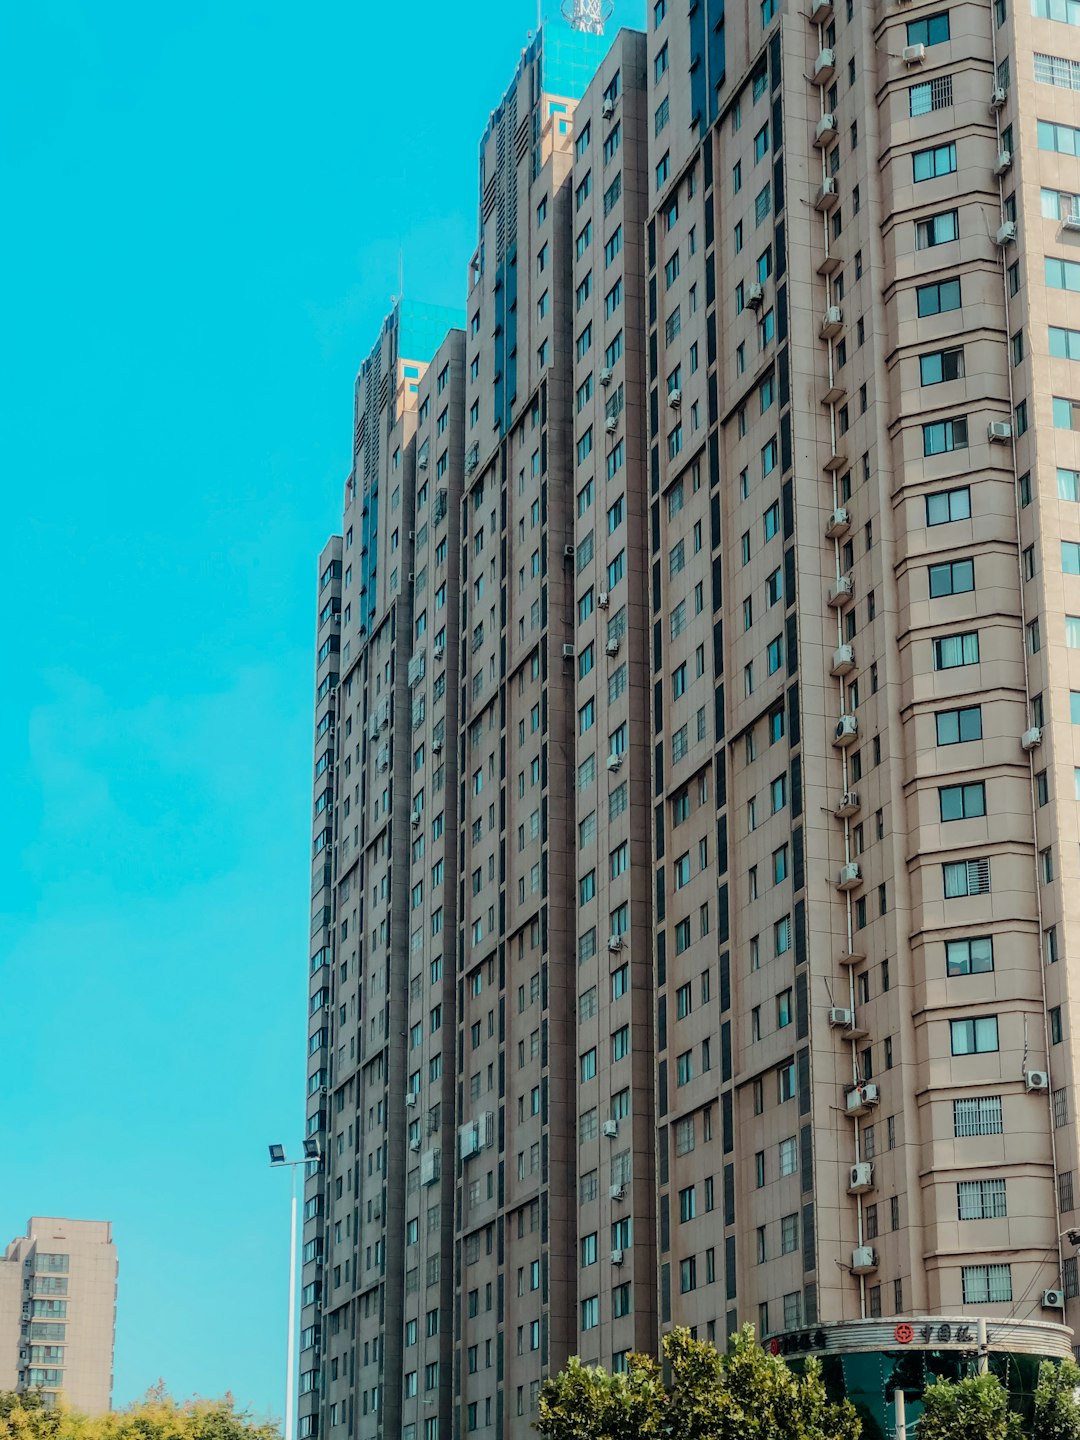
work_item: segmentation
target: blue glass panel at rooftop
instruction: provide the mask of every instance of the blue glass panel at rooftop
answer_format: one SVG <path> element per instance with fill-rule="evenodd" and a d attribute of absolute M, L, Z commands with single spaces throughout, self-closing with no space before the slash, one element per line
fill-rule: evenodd
<path fill-rule="evenodd" d="M 401 360 L 412 360 L 428 364 L 451 329 L 465 329 L 465 311 L 456 307 L 435 305 L 404 298 L 398 305 L 399 327 L 398 355 Z"/>
<path fill-rule="evenodd" d="M 614 33 L 598 35 L 574 30 L 564 19 L 544 22 L 541 33 L 541 89 L 546 94 L 576 100 L 581 98 L 613 43 Z"/>

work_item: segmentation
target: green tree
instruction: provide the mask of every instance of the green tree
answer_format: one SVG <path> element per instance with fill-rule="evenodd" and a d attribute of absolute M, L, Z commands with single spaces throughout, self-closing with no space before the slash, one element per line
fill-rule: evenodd
<path fill-rule="evenodd" d="M 1020 1417 L 1009 1408 L 1008 1394 L 997 1375 L 989 1373 L 965 1378 L 956 1382 L 940 1379 L 927 1386 L 923 1396 L 923 1411 L 917 1423 L 917 1440 L 1022 1440 Z"/>
<path fill-rule="evenodd" d="M 192 1398 L 178 1403 L 161 1384 L 149 1390 L 143 1399 L 122 1410 L 91 1417 L 64 1408 L 46 1409 L 39 1393 L 16 1394 L 0 1391 L 0 1440 L 281 1440 L 277 1424 L 254 1422 L 246 1412 L 237 1410 L 231 1394 L 219 1399 Z"/>
<path fill-rule="evenodd" d="M 687 1329 L 676 1328 L 663 1339 L 664 1369 L 651 1356 L 631 1355 L 625 1372 L 611 1375 L 599 1367 L 584 1366 L 575 1357 L 559 1375 L 546 1381 L 541 1390 L 537 1430 L 549 1440 L 636 1440 L 640 1437 L 673 1436 L 680 1440 L 859 1440 L 861 1424 L 850 1402 L 829 1402 L 817 1362 L 808 1358 L 802 1375 L 793 1372 L 782 1358 L 765 1354 L 748 1325 L 733 1337 L 730 1350 L 721 1356 L 711 1344 L 693 1339 Z"/>
<path fill-rule="evenodd" d="M 1059 1364 L 1047 1361 L 1040 1366 L 1038 1383 L 1034 1399 L 1033 1440 L 1080 1440 L 1080 1406 L 1077 1402 L 1077 1392 L 1080 1387 L 1080 1369 L 1073 1360 L 1068 1359 Z"/>

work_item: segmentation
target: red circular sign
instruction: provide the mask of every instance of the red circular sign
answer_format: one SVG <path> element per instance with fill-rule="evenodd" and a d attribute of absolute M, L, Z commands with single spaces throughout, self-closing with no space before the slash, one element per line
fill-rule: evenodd
<path fill-rule="evenodd" d="M 897 1342 L 904 1345 L 908 1344 L 912 1341 L 914 1334 L 912 1326 L 905 1322 L 897 1324 L 894 1331 L 894 1335 Z"/>
<path fill-rule="evenodd" d="M 779 1355 L 781 1348 L 780 1341 L 774 1337 L 770 1342 L 769 1346 L 770 1352 L 773 1356 Z"/>

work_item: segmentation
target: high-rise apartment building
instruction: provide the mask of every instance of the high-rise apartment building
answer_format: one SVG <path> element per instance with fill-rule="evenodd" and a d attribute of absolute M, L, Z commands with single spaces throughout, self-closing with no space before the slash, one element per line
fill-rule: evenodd
<path fill-rule="evenodd" d="M 299 1434 L 316 1434 L 321 1399 L 325 1426 L 347 1433 L 398 1435 L 405 1411 L 439 1407 L 449 1390 L 450 1266 L 445 1260 L 452 1220 L 453 1068 L 443 1053 L 453 1037 L 454 972 L 442 963 L 442 927 L 455 912 L 456 839 L 453 742 L 456 738 L 456 530 L 463 458 L 463 337 L 454 311 L 398 302 L 356 381 L 352 469 L 346 485 L 342 535 L 331 539 L 320 558 L 314 764 L 312 914 L 307 1134 L 321 1136 L 324 1159 L 305 1179 L 300 1369 Z"/>
<path fill-rule="evenodd" d="M 73 1410 L 94 1415 L 107 1411 L 111 1404 L 118 1262 L 110 1223 L 32 1216 L 25 1235 L 10 1242 L 0 1260 L 0 1390 L 19 1391 L 40 1390 L 47 1405 L 55 1405 L 60 1398 Z"/>
<path fill-rule="evenodd" d="M 719 1342 L 748 1319 L 777 1351 L 818 1354 L 879 1425 L 898 1356 L 917 1387 L 926 1365 L 962 1365 L 984 1335 L 1024 1384 L 1038 1356 L 1067 1354 L 1078 1311 L 1075 1103 L 1068 947 L 1080 918 L 1063 893 L 1079 871 L 1080 676 L 1080 386 L 1079 130 L 1080 10 L 1058 0 L 900 0 L 884 4 L 649 0 L 647 33 L 607 37 L 546 25 L 530 42 L 481 143 L 479 244 L 470 266 L 465 336 L 433 337 L 408 380 L 400 309 L 361 374 L 354 469 L 343 528 L 322 557 L 319 742 L 316 793 L 316 852 L 310 1125 L 325 1128 L 326 1174 L 309 1180 L 305 1329 L 300 1401 L 330 1434 L 526 1435 L 540 1380 L 574 1353 L 612 1367 L 677 1323 Z"/>
<path fill-rule="evenodd" d="M 1068 324 L 1071 190 L 1080 189 L 1067 121 L 1076 108 L 1062 77 L 1080 71 L 1080 35 L 1067 8 L 1041 0 L 965 3 L 693 5 L 687 18 L 661 0 L 650 10 L 649 310 L 657 885 L 669 898 L 656 926 L 661 1217 L 672 1215 L 672 1245 L 660 1248 L 661 1322 L 693 1323 L 720 1337 L 747 1318 L 784 1347 L 887 1352 L 930 1339 L 970 1345 L 971 1325 L 926 1328 L 922 1317 L 982 1317 L 1016 1326 L 1001 1345 L 1059 1347 L 1078 1292 L 1072 1227 L 1075 1122 L 1064 887 L 1078 861 L 1069 703 L 1076 516 L 1067 501 L 1080 460 L 1071 415 Z M 713 1008 L 698 1018 L 700 975 L 718 968 Z M 701 1204 L 711 1186 L 723 1197 L 717 1214 Z"/>

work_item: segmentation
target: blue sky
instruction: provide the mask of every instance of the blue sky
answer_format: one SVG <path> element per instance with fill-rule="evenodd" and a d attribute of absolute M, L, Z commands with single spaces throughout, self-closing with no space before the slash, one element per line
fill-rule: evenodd
<path fill-rule="evenodd" d="M 410 6 L 234 0 L 156 7 L 125 0 L 40 0 L 4 7 L 0 33 L 0 175 L 7 219 L 0 229 L 0 496 L 0 568 L 6 660 L 0 715 L 0 994 L 0 1244 L 37 1212 L 114 1220 L 121 1261 L 115 1400 L 126 1403 L 162 1375 L 177 1394 L 232 1392 L 256 1413 L 282 1413 L 289 1181 L 265 1167 L 267 1140 L 299 1141 L 302 1113 L 313 609 L 316 553 L 335 523 L 349 460 L 352 379 L 398 286 L 398 250 L 404 250 L 406 293 L 443 304 L 463 304 L 465 267 L 475 239 L 476 145 L 536 15 L 535 0 L 468 6 L 417 0 Z M 645 0 L 618 0 L 614 23 L 643 24 Z"/>

